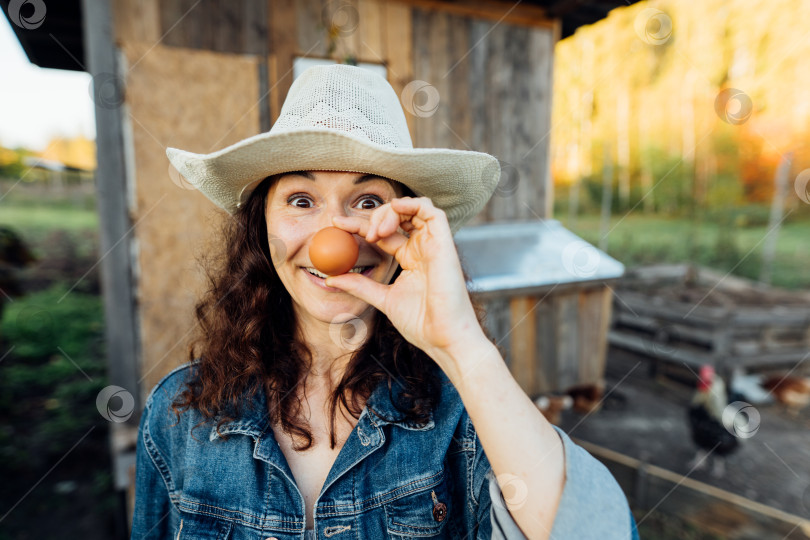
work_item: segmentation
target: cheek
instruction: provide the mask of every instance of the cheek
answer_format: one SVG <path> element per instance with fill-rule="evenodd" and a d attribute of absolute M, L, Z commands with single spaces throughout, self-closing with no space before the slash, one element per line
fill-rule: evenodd
<path fill-rule="evenodd" d="M 268 221 L 267 234 L 273 265 L 277 266 L 294 257 L 296 253 L 306 242 L 308 235 L 306 227 L 303 227 L 299 220 L 293 218 L 277 217 L 272 223 Z"/>

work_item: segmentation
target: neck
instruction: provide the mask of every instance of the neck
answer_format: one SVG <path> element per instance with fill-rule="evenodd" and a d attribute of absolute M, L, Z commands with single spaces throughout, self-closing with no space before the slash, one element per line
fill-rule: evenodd
<path fill-rule="evenodd" d="M 315 385 L 333 388 L 342 378 L 353 353 L 363 346 L 373 330 L 376 310 L 370 305 L 362 314 L 355 318 L 342 318 L 336 323 L 323 322 L 306 315 L 298 316 L 298 323 L 302 340 L 312 354 L 312 363 L 309 370 L 307 386 Z"/>

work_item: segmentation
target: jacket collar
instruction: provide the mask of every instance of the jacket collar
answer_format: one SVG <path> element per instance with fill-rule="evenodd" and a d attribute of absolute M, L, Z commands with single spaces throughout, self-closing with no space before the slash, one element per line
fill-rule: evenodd
<path fill-rule="evenodd" d="M 391 395 L 395 401 L 400 398 L 404 388 L 398 379 L 394 379 L 391 383 L 390 393 L 388 383 L 386 380 L 380 382 L 372 393 L 367 401 L 366 406 L 370 415 L 369 418 L 373 425 L 378 426 L 389 424 L 396 425 L 405 429 L 421 431 L 433 429 L 435 425 L 433 414 L 433 409 L 428 412 L 429 417 L 425 424 L 421 424 L 405 421 L 403 418 L 403 413 L 396 409 L 391 399 Z M 434 407 L 439 406 L 437 403 Z"/>
<path fill-rule="evenodd" d="M 222 415 L 216 416 L 209 437 L 210 442 L 216 440 L 220 434 L 241 434 L 248 435 L 258 438 L 268 429 L 268 411 L 267 400 L 264 388 L 260 387 L 255 394 L 252 408 L 245 406 L 240 417 L 225 422 L 220 426 L 218 435 L 216 427 Z M 396 409 L 389 395 L 388 381 L 382 380 L 372 392 L 367 401 L 366 406 L 369 422 L 376 427 L 388 424 L 395 425 L 408 430 L 425 431 L 435 428 L 433 410 L 429 411 L 428 421 L 424 424 L 419 424 L 408 422 L 402 418 L 403 414 Z M 404 389 L 403 385 L 396 379 L 391 382 L 390 392 L 394 399 L 399 399 Z"/>

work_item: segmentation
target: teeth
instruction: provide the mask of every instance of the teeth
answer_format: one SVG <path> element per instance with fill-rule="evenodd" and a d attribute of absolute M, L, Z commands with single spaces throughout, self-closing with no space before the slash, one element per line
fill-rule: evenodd
<path fill-rule="evenodd" d="M 313 268 L 307 268 L 307 271 L 312 274 L 325 279 L 325 278 L 329 277 L 327 275 L 320 272 Z"/>
<path fill-rule="evenodd" d="M 305 268 L 308 272 L 314 275 L 325 279 L 329 276 L 313 268 Z M 359 266 L 353 268 L 348 272 L 353 273 L 359 273 L 368 267 Z"/>

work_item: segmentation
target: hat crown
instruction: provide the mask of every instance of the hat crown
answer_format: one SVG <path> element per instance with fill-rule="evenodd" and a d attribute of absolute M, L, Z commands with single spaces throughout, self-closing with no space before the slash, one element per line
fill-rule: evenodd
<path fill-rule="evenodd" d="M 387 80 L 364 68 L 341 64 L 310 67 L 293 81 L 278 118 L 270 131 L 274 133 L 305 128 L 324 128 L 335 131 L 345 132 L 374 144 L 390 148 L 413 148 L 404 113 L 396 93 Z"/>

